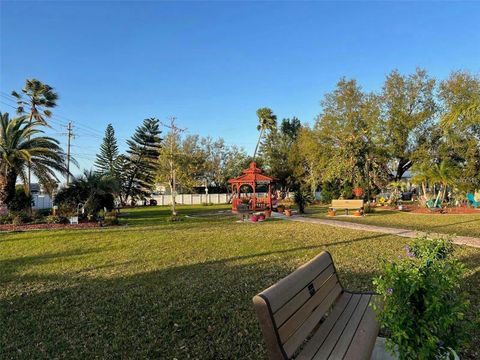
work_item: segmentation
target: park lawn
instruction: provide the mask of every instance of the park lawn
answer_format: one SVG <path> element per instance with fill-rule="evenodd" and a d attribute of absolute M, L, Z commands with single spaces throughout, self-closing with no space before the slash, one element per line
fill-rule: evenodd
<path fill-rule="evenodd" d="M 364 224 L 397 228 L 401 228 L 426 232 L 444 233 L 446 234 L 463 236 L 480 237 L 480 211 L 476 214 L 464 214 L 460 215 L 446 214 L 419 214 L 389 210 L 385 210 L 381 208 L 377 208 L 375 212 L 362 217 L 355 217 L 351 216 L 347 217 L 340 216 L 332 217 L 327 217 L 326 213 L 328 208 L 324 206 L 313 206 L 308 208 L 306 216 L 332 219 L 341 221 L 356 222 Z M 336 215 L 343 215 L 345 211 L 339 210 Z"/>
<path fill-rule="evenodd" d="M 344 229 L 278 220 L 261 223 L 238 223 L 228 212 L 214 216 L 207 215 L 227 209 L 223 206 L 209 207 L 181 207 L 181 213 L 194 215 L 178 223 L 168 223 L 168 209 L 159 207 L 125 210 L 130 214 L 121 221 L 129 226 L 88 230 L 63 230 L 0 234 L 0 354 L 0 358 L 70 358 L 265 359 L 265 350 L 251 301 L 252 296 L 291 272 L 323 250 L 331 251 L 344 286 L 354 290 L 372 290 L 371 277 L 378 275 L 382 259 L 395 259 L 408 239 L 369 232 L 352 232 Z M 463 358 L 478 359 L 479 353 L 474 344 L 480 343 L 478 315 L 480 307 L 480 249 L 456 246 L 458 257 L 465 263 L 467 270 L 463 287 L 470 292 L 471 307 L 465 325 L 469 338 L 462 351 Z"/>

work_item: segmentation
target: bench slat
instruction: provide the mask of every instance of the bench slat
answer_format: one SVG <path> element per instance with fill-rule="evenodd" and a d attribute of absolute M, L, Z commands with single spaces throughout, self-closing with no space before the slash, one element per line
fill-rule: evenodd
<path fill-rule="evenodd" d="M 354 313 L 350 319 L 329 358 L 329 360 L 342 360 L 349 347 L 351 342 L 364 315 L 370 301 L 371 295 L 362 295 L 358 305 Z"/>
<path fill-rule="evenodd" d="M 363 200 L 358 200 L 352 199 L 350 200 L 332 200 L 331 208 L 344 209 L 358 209 L 363 208 L 364 204 Z"/>
<path fill-rule="evenodd" d="M 352 294 L 351 300 L 339 318 L 330 332 L 322 346 L 316 354 L 313 359 L 316 360 L 326 360 L 332 351 L 354 312 L 360 300 L 361 295 L 357 294 Z M 318 330 L 321 331 L 321 329 Z"/>
<path fill-rule="evenodd" d="M 353 338 L 347 352 L 344 357 L 344 360 L 370 359 L 375 343 L 377 335 L 379 331 L 379 325 L 376 319 L 376 315 L 373 309 L 369 306 L 368 306 Z M 373 301 L 377 301 L 376 296 L 372 296 L 371 302 Z"/>
<path fill-rule="evenodd" d="M 309 290 L 307 284 L 300 292 L 274 314 L 276 324 L 280 327 L 308 301 L 312 298 Z M 315 296 L 318 296 L 318 293 L 321 292 L 326 296 L 330 289 L 325 291 L 322 287 L 325 282 L 333 275 L 336 277 L 334 274 L 334 269 L 333 265 L 329 265 L 326 269 L 317 276 L 311 283 L 316 291 Z"/>
<path fill-rule="evenodd" d="M 298 310 L 286 323 L 279 328 L 279 335 L 283 344 L 301 324 L 305 322 L 305 321 L 317 307 L 319 305 L 323 302 L 328 295 L 338 283 L 337 277 L 334 275 L 332 275 L 318 292 L 317 292 L 300 308 Z M 326 310 L 328 310 L 333 301 L 329 304 L 324 304 L 328 306 Z"/>
<path fill-rule="evenodd" d="M 296 358 L 296 360 L 311 360 L 318 350 L 322 345 L 329 333 L 344 310 L 348 304 L 351 298 L 352 294 L 350 293 L 343 293 L 335 304 L 331 312 L 326 319 L 315 333 Z"/>
<path fill-rule="evenodd" d="M 285 351 L 289 358 L 294 354 L 303 343 L 313 330 L 319 323 L 322 318 L 326 312 L 332 305 L 332 304 L 338 297 L 342 293 L 342 288 L 338 282 L 332 290 L 324 300 L 311 314 L 307 319 L 295 332 L 283 345 Z"/>
<path fill-rule="evenodd" d="M 268 298 L 272 312 L 275 313 L 285 304 L 289 301 L 298 293 L 321 273 L 325 269 L 332 263 L 332 260 L 329 253 L 324 252 L 302 266 L 292 273 L 272 286 L 260 293 L 267 298 Z"/>

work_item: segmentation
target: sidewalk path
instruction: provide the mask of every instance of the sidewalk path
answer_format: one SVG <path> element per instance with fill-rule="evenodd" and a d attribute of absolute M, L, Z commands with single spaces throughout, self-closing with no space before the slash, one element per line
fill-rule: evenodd
<path fill-rule="evenodd" d="M 289 221 L 308 223 L 318 224 L 355 230 L 366 231 L 395 235 L 410 238 L 414 238 L 419 234 L 423 234 L 426 232 L 420 232 L 412 230 L 396 228 L 386 227 L 342 221 L 326 219 L 312 218 L 296 215 L 289 217 L 287 217 L 282 214 L 272 213 L 275 218 L 280 218 Z M 473 247 L 480 248 L 480 238 L 464 236 L 454 236 L 452 239 L 455 244 Z M 430 235 L 437 236 L 443 236 L 447 234 L 437 233 L 429 233 Z"/>

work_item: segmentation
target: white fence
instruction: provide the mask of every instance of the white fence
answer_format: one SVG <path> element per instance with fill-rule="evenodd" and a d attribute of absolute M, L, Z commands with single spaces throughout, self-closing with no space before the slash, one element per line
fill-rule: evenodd
<path fill-rule="evenodd" d="M 176 195 L 175 200 L 177 204 L 190 205 L 199 205 L 205 203 L 221 204 L 225 204 L 229 203 L 230 195 L 225 193 L 219 194 L 180 194 Z M 154 199 L 157 201 L 157 205 L 170 205 L 172 202 L 172 195 L 156 195 L 149 198 L 150 199 Z M 142 202 L 139 202 L 140 205 Z"/>
<path fill-rule="evenodd" d="M 178 194 L 175 199 L 177 204 L 188 205 L 198 205 L 206 203 L 219 204 L 226 204 L 230 202 L 230 198 L 231 194 L 223 193 L 218 194 Z M 155 195 L 148 198 L 149 199 L 153 199 L 157 201 L 157 205 L 171 205 L 172 199 L 172 195 Z M 320 199 L 320 193 L 316 192 L 315 197 L 316 201 Z M 266 193 L 260 193 L 256 196 L 266 197 Z M 293 198 L 294 194 L 289 192 L 288 197 Z M 144 203 L 138 200 L 137 205 L 141 205 Z M 251 193 L 246 195 L 252 195 Z"/>
<path fill-rule="evenodd" d="M 41 195 L 35 194 L 33 196 L 32 194 L 33 202 L 33 209 L 39 209 L 52 208 L 53 204 L 52 200 L 48 194 Z"/>

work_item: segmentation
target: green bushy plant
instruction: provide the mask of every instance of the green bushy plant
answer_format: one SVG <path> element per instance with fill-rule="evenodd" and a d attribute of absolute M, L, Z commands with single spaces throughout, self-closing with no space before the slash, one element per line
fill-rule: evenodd
<path fill-rule="evenodd" d="M 338 199 L 340 196 L 339 184 L 333 184 L 328 182 L 324 182 L 321 187 L 320 198 L 321 196 L 321 202 L 324 203 L 330 203 L 334 199 Z"/>
<path fill-rule="evenodd" d="M 11 212 L 9 213 L 4 215 L 0 215 L 0 224 L 11 224 L 13 220 L 14 217 L 12 213 Z"/>
<path fill-rule="evenodd" d="M 32 221 L 32 219 L 27 213 L 23 211 L 18 211 L 20 212 L 12 212 L 13 217 L 12 222 L 12 224 L 17 226 L 19 225 L 26 224 Z"/>
<path fill-rule="evenodd" d="M 299 212 L 299 213 L 303 214 L 305 211 L 306 206 L 312 203 L 314 199 L 312 193 L 306 189 L 302 187 L 301 187 L 295 191 L 294 196 L 294 201 L 298 208 Z"/>
<path fill-rule="evenodd" d="M 10 211 L 19 212 L 26 210 L 30 208 L 33 202 L 33 199 L 31 195 L 26 193 L 24 187 L 20 185 L 17 185 L 16 188 L 14 197 L 8 206 Z"/>
<path fill-rule="evenodd" d="M 405 247 L 406 255 L 400 256 L 397 260 L 384 263 L 384 274 L 374 279 L 374 285 L 383 302 L 383 306 L 374 306 L 381 326 L 387 334 L 387 349 L 398 352 L 399 359 L 430 359 L 447 358 L 458 345 L 462 337 L 460 324 L 468 304 L 460 290 L 460 285 L 464 271 L 463 265 L 451 256 L 454 250 L 451 240 L 444 238 L 429 239 L 425 237 L 419 237 Z"/>
<path fill-rule="evenodd" d="M 370 204 L 365 204 L 364 207 L 364 213 L 366 214 L 370 213 L 374 213 L 375 211 L 375 207 Z"/>
<path fill-rule="evenodd" d="M 44 212 L 43 212 L 39 210 L 36 210 L 32 211 L 32 220 L 33 222 L 39 224 L 37 223 L 42 223 L 45 221 L 45 217 Z"/>
<path fill-rule="evenodd" d="M 104 224 L 107 225 L 119 225 L 119 222 L 118 215 L 116 212 L 112 211 L 113 212 L 106 212 L 104 215 Z"/>
<path fill-rule="evenodd" d="M 51 215 L 49 217 L 48 215 L 45 219 L 48 224 L 69 224 L 70 221 L 69 220 L 67 217 L 58 215 L 57 216 Z"/>

